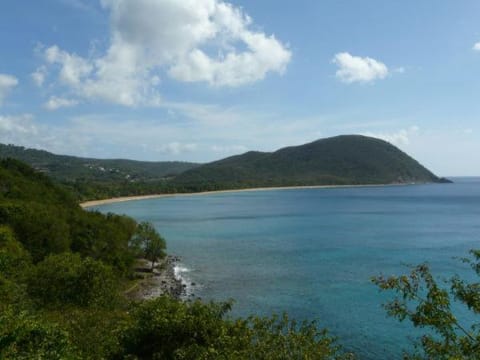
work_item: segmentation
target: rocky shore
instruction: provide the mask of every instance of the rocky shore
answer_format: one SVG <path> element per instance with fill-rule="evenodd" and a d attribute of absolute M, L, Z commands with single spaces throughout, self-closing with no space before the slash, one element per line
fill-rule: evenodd
<path fill-rule="evenodd" d="M 175 273 L 175 268 L 180 259 L 176 256 L 169 255 L 165 259 L 155 265 L 152 273 L 151 268 L 151 263 L 143 259 L 138 261 L 136 269 L 136 275 L 139 279 L 137 286 L 129 291 L 126 295 L 130 298 L 135 300 L 146 299 L 150 299 L 166 295 L 178 299 L 183 299 L 187 296 L 186 291 L 187 285 L 183 283 L 182 279 L 177 277 Z"/>

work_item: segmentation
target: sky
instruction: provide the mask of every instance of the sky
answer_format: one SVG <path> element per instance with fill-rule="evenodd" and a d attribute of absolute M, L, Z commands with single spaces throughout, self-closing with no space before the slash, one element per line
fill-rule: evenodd
<path fill-rule="evenodd" d="M 382 138 L 396 145 L 440 176 L 480 176 L 480 2 L 476 0 L 299 0 L 293 1 L 261 0 L 3 0 L 0 4 L 0 142 L 47 150 L 54 153 L 103 158 L 125 158 L 154 161 L 175 160 L 205 162 L 252 150 L 268 151 L 343 134 L 360 134 Z"/>

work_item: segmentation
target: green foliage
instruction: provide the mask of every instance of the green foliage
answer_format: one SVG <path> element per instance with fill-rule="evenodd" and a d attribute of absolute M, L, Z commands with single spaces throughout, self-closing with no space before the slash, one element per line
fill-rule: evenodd
<path fill-rule="evenodd" d="M 71 193 L 59 187 L 54 185 L 50 178 L 43 174 L 34 170 L 29 166 L 15 159 L 7 158 L 0 161 L 0 198 L 20 200 L 31 201 L 39 201 L 43 200 L 48 203 L 55 203 L 68 204 L 71 206 L 77 206 L 76 200 Z"/>
<path fill-rule="evenodd" d="M 119 197 L 158 194 L 170 194 L 182 192 L 181 188 L 176 188 L 169 179 L 150 181 L 121 181 L 111 180 L 107 181 L 87 180 L 82 179 L 66 182 L 62 182 L 61 184 L 75 195 L 79 201 L 84 201 Z"/>
<path fill-rule="evenodd" d="M 306 322 L 298 323 L 294 320 L 290 320 L 286 313 L 281 317 L 273 316 L 269 318 L 250 317 L 247 321 L 238 321 L 234 324 L 237 330 L 241 330 L 237 338 L 231 338 L 228 340 L 236 342 L 238 338 L 242 339 L 241 343 L 247 345 L 239 349 L 236 348 L 228 354 L 227 358 L 245 359 L 245 358 L 278 360 L 285 359 L 354 359 L 353 354 L 342 352 L 340 347 L 336 344 L 335 339 L 328 335 L 327 330 L 320 330 L 315 322 Z"/>
<path fill-rule="evenodd" d="M 24 284 L 17 279 L 9 278 L 0 272 L 0 313 L 10 306 L 14 306 L 19 311 L 30 306 L 30 303 Z"/>
<path fill-rule="evenodd" d="M 147 259 L 151 261 L 153 270 L 155 262 L 165 257 L 166 242 L 155 229 L 151 223 L 143 222 L 138 225 L 136 231 L 131 241 L 131 246 L 138 255 L 143 255 Z"/>
<path fill-rule="evenodd" d="M 39 359 L 52 360 L 68 360 L 81 359 L 76 355 L 76 351 L 68 339 L 68 334 L 55 325 L 44 321 L 37 317 L 24 312 L 18 313 L 15 310 L 7 309 L 0 313 L 0 359 L 23 360 L 35 360 Z"/>
<path fill-rule="evenodd" d="M 71 240 L 69 234 L 70 229 L 66 212 L 61 207 L 50 204 L 46 201 L 43 203 L 38 202 L 16 201 L 0 202 L 0 219 L 5 223 L 9 224 L 14 231 L 15 235 L 23 245 L 31 254 L 34 261 L 39 261 L 44 258 L 47 254 L 64 252 L 70 250 Z"/>
<path fill-rule="evenodd" d="M 31 262 L 29 253 L 24 248 L 15 238 L 13 231 L 7 226 L 0 225 L 0 273 L 2 276 L 11 278 L 18 277 L 28 266 L 29 268 Z"/>
<path fill-rule="evenodd" d="M 137 223 L 129 217 L 112 214 L 105 215 L 98 212 L 77 211 L 71 221 L 71 234 L 72 240 L 71 251 L 100 260 L 112 266 L 121 274 L 127 274 L 133 264 L 135 254 L 129 246 L 130 241 L 136 230 Z"/>
<path fill-rule="evenodd" d="M 78 254 L 65 253 L 57 255 L 51 255 L 41 262 L 37 264 L 31 273 L 27 281 L 27 290 L 29 294 L 41 307 L 52 308 L 68 305 L 84 307 L 110 307 L 115 305 L 117 298 L 117 281 L 110 267 L 100 262 L 87 257 L 82 259 Z"/>
<path fill-rule="evenodd" d="M 226 320 L 225 315 L 230 308 L 230 304 L 204 304 L 198 301 L 193 303 L 183 303 L 167 298 L 160 298 L 135 305 L 131 312 L 133 321 L 125 331 L 123 341 L 124 347 L 123 354 L 138 359 L 280 359 L 353 359 L 351 355 L 342 353 L 331 337 L 324 331 L 318 330 L 315 324 L 297 324 L 286 317 L 260 318 L 253 317 L 246 320 Z"/>
<path fill-rule="evenodd" d="M 121 274 L 127 274 L 130 270 L 134 260 L 134 255 L 129 247 L 129 242 L 136 229 L 136 222 L 128 217 L 115 215 L 105 215 L 82 210 L 70 194 L 43 175 L 37 173 L 27 166 L 15 160 L 8 159 L 0 161 L 0 224 L 8 225 L 13 231 L 15 237 L 31 255 L 33 262 L 38 262 L 44 259 L 48 254 L 57 254 L 71 251 L 100 260 L 112 266 Z"/>
<path fill-rule="evenodd" d="M 480 321 L 470 326 L 461 323 L 455 315 L 452 305 L 454 301 L 465 306 L 472 312 L 472 321 L 480 312 L 480 283 L 476 282 L 471 283 L 461 279 L 456 275 L 447 282 L 448 288 L 442 288 L 430 272 L 428 265 L 423 264 L 414 268 L 409 275 L 403 275 L 399 277 L 379 277 L 372 279 L 381 289 L 394 291 L 397 295 L 395 299 L 385 305 L 388 314 L 402 321 L 407 320 L 411 321 L 415 327 L 428 329 L 427 333 L 420 339 L 417 352 L 411 355 L 405 355 L 405 359 L 480 359 Z M 478 276 L 480 276 L 480 251 L 471 251 L 472 258 L 463 260 L 469 264 Z"/>
<path fill-rule="evenodd" d="M 25 288 L 22 284 L 31 266 L 31 258 L 29 254 L 15 238 L 13 232 L 9 227 L 0 225 L 0 312 L 9 304 L 15 304 L 19 305 L 24 303 L 26 298 Z"/>
<path fill-rule="evenodd" d="M 68 334 L 69 341 L 75 348 L 77 353 L 81 359 L 114 359 L 116 355 L 122 352 L 121 340 L 124 329 L 127 328 L 131 320 L 128 313 L 122 308 L 113 309 L 95 308 L 64 308 L 48 313 L 45 317 L 50 322 L 58 324 L 64 332 Z"/>
<path fill-rule="evenodd" d="M 153 358 L 158 359 L 173 359 L 179 351 L 187 352 L 190 347 L 197 349 L 198 345 L 212 344 L 222 333 L 222 317 L 227 309 L 228 305 L 207 305 L 197 302 L 188 305 L 166 297 L 162 297 L 157 299 L 144 302 L 135 306 L 131 311 L 133 321 L 125 333 L 123 342 L 125 354 L 134 355 L 141 359 Z"/>

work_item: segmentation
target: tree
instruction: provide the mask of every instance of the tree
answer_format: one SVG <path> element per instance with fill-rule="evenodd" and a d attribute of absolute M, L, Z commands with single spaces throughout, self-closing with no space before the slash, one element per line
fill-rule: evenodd
<path fill-rule="evenodd" d="M 68 334 L 56 325 L 44 321 L 37 316 L 32 315 L 26 312 L 18 312 L 13 309 L 8 309 L 0 313 L 0 359 L 7 359 L 18 360 L 29 359 L 78 360 L 81 358 L 76 355 L 76 351 L 68 339 Z"/>
<path fill-rule="evenodd" d="M 39 201 L 10 201 L 0 202 L 0 222 L 9 225 L 13 231 L 17 240 L 28 250 L 31 255 L 34 262 L 42 261 L 49 253 L 61 253 L 70 250 L 70 240 L 69 227 L 67 217 L 68 213 L 66 209 L 59 207 L 55 204 L 49 203 L 46 199 L 43 203 Z"/>
<path fill-rule="evenodd" d="M 21 243 L 17 241 L 11 228 L 0 224 L 0 312 L 11 303 L 21 307 L 26 301 L 26 296 L 23 284 L 25 277 L 31 267 L 31 259 L 30 255 L 24 248 Z"/>
<path fill-rule="evenodd" d="M 147 244 L 145 251 L 146 258 L 151 261 L 151 268 L 153 272 L 153 270 L 155 262 L 165 257 L 166 255 L 164 251 L 165 249 L 165 243 L 164 239 L 157 235 L 151 238 Z"/>
<path fill-rule="evenodd" d="M 128 313 L 122 305 L 114 309 L 109 309 L 94 307 L 73 307 L 69 306 L 53 311 L 48 311 L 46 319 L 52 324 L 58 324 L 59 327 L 68 334 L 68 338 L 78 354 L 80 359 L 124 359 L 123 356 L 114 357 L 121 351 L 121 346 L 120 342 L 124 329 L 130 322 L 130 318 Z"/>
<path fill-rule="evenodd" d="M 147 259 L 151 261 L 151 267 L 153 271 L 155 262 L 165 257 L 166 255 L 165 251 L 166 247 L 166 243 L 164 239 L 155 229 L 151 223 L 143 222 L 138 224 L 136 232 L 131 241 L 131 246 L 138 255 L 143 255 Z"/>
<path fill-rule="evenodd" d="M 24 248 L 21 243 L 16 240 L 13 230 L 9 227 L 4 225 L 0 225 L 0 274 L 5 277 L 17 277 L 30 266 L 30 262 L 31 260 L 28 252 Z"/>
<path fill-rule="evenodd" d="M 324 330 L 319 330 L 315 323 L 297 323 L 288 319 L 286 315 L 282 317 L 237 319 L 233 320 L 224 317 L 231 307 L 231 303 L 214 303 L 206 304 L 199 301 L 188 303 L 182 302 L 166 297 L 133 304 L 133 308 L 129 312 L 133 321 L 128 324 L 123 335 L 121 358 L 156 359 L 182 359 L 186 360 L 209 359 L 261 359 L 282 360 L 286 359 L 339 360 L 353 359 L 353 355 L 343 353 L 332 337 Z"/>
<path fill-rule="evenodd" d="M 411 321 L 415 327 L 428 329 L 427 333 L 420 338 L 415 354 L 405 355 L 405 359 L 414 359 L 463 360 L 480 358 L 480 321 L 467 326 L 459 321 L 452 308 L 452 303 L 461 304 L 473 313 L 472 320 L 480 314 L 480 283 L 462 280 L 459 276 L 454 276 L 447 281 L 448 288 L 442 288 L 435 279 L 426 263 L 413 268 L 409 275 L 395 276 L 387 278 L 380 276 L 371 280 L 383 290 L 391 290 L 397 293 L 396 298 L 385 305 L 388 314 L 402 321 L 406 319 Z M 462 259 L 465 263 L 469 264 L 476 274 L 476 277 L 480 276 L 480 251 L 471 251 L 472 258 Z"/>
<path fill-rule="evenodd" d="M 39 306 L 50 308 L 61 307 L 67 305 L 72 305 L 82 307 L 110 307 L 116 304 L 118 292 L 117 285 L 117 281 L 111 268 L 100 261 L 89 258 L 82 259 L 78 254 L 64 253 L 66 254 L 51 255 L 37 265 L 33 270 L 27 280 L 27 290 L 29 294 Z"/>

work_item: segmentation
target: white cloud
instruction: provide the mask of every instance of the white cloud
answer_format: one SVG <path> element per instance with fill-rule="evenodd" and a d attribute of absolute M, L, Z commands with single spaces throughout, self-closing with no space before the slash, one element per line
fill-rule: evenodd
<path fill-rule="evenodd" d="M 71 107 L 76 105 L 79 103 L 78 101 L 73 99 L 69 99 L 53 96 L 44 104 L 44 107 L 48 110 L 56 110 L 63 107 Z"/>
<path fill-rule="evenodd" d="M 381 133 L 369 132 L 363 133 L 363 135 L 378 138 L 389 142 L 394 145 L 399 146 L 405 146 L 410 144 L 411 137 L 417 135 L 420 130 L 418 126 L 412 126 L 407 129 L 402 129 L 395 132 L 389 133 Z"/>
<path fill-rule="evenodd" d="M 191 143 L 170 142 L 170 143 L 165 144 L 155 147 L 154 149 L 156 152 L 169 154 L 174 155 L 178 155 L 184 153 L 192 152 L 196 150 L 197 148 L 197 144 Z"/>
<path fill-rule="evenodd" d="M 88 5 L 81 0 L 58 0 L 62 3 L 68 6 L 84 11 L 93 11 L 93 7 L 92 7 L 89 5 Z"/>
<path fill-rule="evenodd" d="M 480 51 L 480 42 L 477 42 L 477 44 L 476 42 L 472 48 L 472 50 L 476 51 Z"/>
<path fill-rule="evenodd" d="M 32 114 L 23 114 L 21 115 L 0 115 L 0 143 L 9 144 L 13 144 L 38 149 L 43 149 L 56 153 L 78 155 L 84 153 L 93 146 L 92 141 L 100 141 L 80 131 L 76 131 L 74 123 L 69 122 L 63 126 L 51 126 L 39 121 Z"/>
<path fill-rule="evenodd" d="M 379 79 L 383 79 L 387 77 L 389 73 L 388 67 L 383 63 L 368 57 L 353 56 L 347 52 L 345 52 L 336 54 L 332 62 L 338 66 L 338 69 L 335 76 L 341 81 L 347 83 L 362 82 L 367 83 Z"/>
<path fill-rule="evenodd" d="M 209 126 L 214 126 L 221 127 L 232 123 L 241 122 L 248 116 L 258 117 L 260 114 L 246 114 L 242 109 L 230 108 L 226 108 L 215 105 L 206 104 L 170 102 L 164 102 L 164 106 L 170 114 L 183 116 L 193 120 L 198 123 L 202 123 Z"/>
<path fill-rule="evenodd" d="M 1 106 L 3 102 L 6 97 L 11 90 L 13 88 L 18 85 L 18 79 L 10 75 L 4 74 L 0 74 L 0 104 Z"/>
<path fill-rule="evenodd" d="M 0 115 L 0 143 L 11 144 L 20 144 L 24 143 L 30 139 L 38 134 L 38 129 L 33 120 L 33 116 L 29 114 L 22 114 L 24 115 L 10 116 L 4 116 Z"/>
<path fill-rule="evenodd" d="M 211 145 L 211 150 L 216 153 L 225 154 L 239 154 L 244 153 L 249 150 L 246 146 L 240 145 L 213 145 L 212 147 Z"/>
<path fill-rule="evenodd" d="M 267 37 L 263 34 L 244 34 L 242 38 L 251 51 L 247 51 L 239 54 L 235 52 L 231 52 L 219 59 L 213 59 L 200 49 L 195 49 L 171 68 L 169 74 L 178 80 L 190 82 L 201 81 L 205 81 L 215 86 L 238 86 L 254 82 L 263 79 L 269 71 L 275 71 L 283 74 L 290 59 L 291 55 L 274 37 Z"/>
<path fill-rule="evenodd" d="M 59 82 L 68 88 L 76 95 L 88 99 L 105 101 L 128 106 L 132 106 L 150 103 L 158 104 L 161 100 L 157 90 L 160 80 L 159 76 L 164 73 L 176 80 L 186 82 L 205 82 L 213 86 L 240 86 L 264 79 L 267 74 L 273 72 L 283 74 L 291 58 L 291 51 L 273 36 L 252 29 L 253 21 L 242 9 L 221 0 L 101 0 L 102 6 L 110 12 L 111 30 L 110 43 L 104 54 L 87 58 L 65 51 L 56 46 L 51 46 L 44 51 L 45 62 L 51 67 L 57 67 Z"/>
<path fill-rule="evenodd" d="M 56 153 L 90 157 L 115 158 L 130 158 L 157 161 L 161 160 L 206 161 L 211 161 L 250 150 L 269 151 L 288 145 L 302 144 L 318 139 L 321 121 L 320 117 L 312 118 L 285 118 L 275 113 L 267 113 L 251 112 L 242 108 L 225 108 L 213 105 L 192 104 L 169 104 L 174 112 L 175 121 L 167 121 L 159 113 L 139 119 L 140 114 L 118 110 L 108 114 L 97 114 L 68 117 L 59 123 L 51 124 L 40 119 L 27 118 L 28 122 L 19 118 L 9 118 L 9 128 L 0 129 L 0 141 L 36 148 L 44 149 Z M 168 114 L 168 107 L 159 111 Z M 21 129 L 31 129 L 28 133 Z M 13 124 L 20 125 L 13 128 Z"/>
<path fill-rule="evenodd" d="M 59 79 L 64 85 L 68 85 L 72 87 L 77 87 L 81 86 L 82 82 L 88 78 L 93 69 L 93 65 L 87 60 L 74 54 L 70 54 L 62 50 L 57 46 L 52 46 L 45 50 L 45 58 L 48 64 L 60 66 Z"/>
<path fill-rule="evenodd" d="M 46 67 L 44 66 L 40 66 L 36 71 L 31 74 L 32 79 L 34 82 L 38 87 L 42 87 L 46 79 L 47 73 Z"/>

